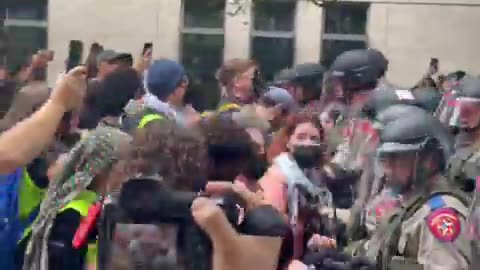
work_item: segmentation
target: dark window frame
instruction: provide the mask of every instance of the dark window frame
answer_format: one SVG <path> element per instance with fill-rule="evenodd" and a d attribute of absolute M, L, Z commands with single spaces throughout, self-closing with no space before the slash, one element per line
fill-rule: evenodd
<path fill-rule="evenodd" d="M 328 66 L 328 65 L 332 63 L 326 63 L 329 57 L 325 57 L 327 53 L 325 49 L 325 42 L 331 41 L 334 42 L 349 42 L 356 43 L 363 42 L 365 49 L 368 45 L 368 36 L 367 29 L 368 13 L 371 6 L 370 2 L 343 2 L 339 3 L 334 3 L 334 8 L 339 8 L 340 5 L 342 9 L 355 8 L 363 8 L 365 13 L 365 20 L 363 29 L 362 34 L 356 33 L 338 33 L 328 32 L 327 25 L 327 20 L 329 8 L 327 6 L 323 8 L 323 20 L 322 25 L 323 33 L 321 33 L 321 54 L 320 52 L 322 62 Z M 351 46 L 354 47 L 362 47 L 360 46 Z"/>
<path fill-rule="evenodd" d="M 256 28 L 255 9 L 254 4 L 252 5 L 251 20 L 250 48 L 249 54 L 251 58 L 258 61 L 258 59 L 255 59 L 254 50 L 254 42 L 256 38 L 269 39 L 288 39 L 292 43 L 291 50 L 290 60 L 288 66 L 282 68 L 287 68 L 294 65 L 296 53 L 295 48 L 296 26 L 296 20 L 298 4 L 298 1 L 294 0 L 270 0 L 268 1 L 285 2 L 289 2 L 294 5 L 293 9 L 291 10 L 292 14 L 292 28 L 290 31 L 278 30 L 257 30 Z M 262 63 L 258 63 L 261 69 Z M 275 71 L 279 72 L 280 70 Z M 272 76 L 275 74 L 271 74 Z"/>
<path fill-rule="evenodd" d="M 223 12 L 224 16 L 223 19 L 223 23 L 221 27 L 198 27 L 190 26 L 186 25 L 185 8 L 186 8 L 185 1 L 182 1 L 182 6 L 181 10 L 182 14 L 182 26 L 180 31 L 179 54 L 179 60 L 185 67 L 190 75 L 197 73 L 191 70 L 192 69 L 188 70 L 188 66 L 185 66 L 185 47 L 186 45 L 184 41 L 186 35 L 211 37 L 212 36 L 223 37 L 223 45 L 220 52 L 220 62 L 217 68 L 219 68 L 221 64 L 224 60 L 225 40 L 225 20 L 227 4 L 227 0 L 224 0 Z M 195 88 L 193 92 L 200 96 L 195 96 L 192 98 L 201 99 L 200 104 L 196 110 L 204 110 L 215 109 L 213 106 L 215 102 L 210 96 L 203 95 L 203 96 L 196 91 L 195 90 L 200 89 L 205 90 L 203 86 L 192 84 L 191 87 Z M 216 70 L 211 71 L 212 78 L 216 77 L 215 76 Z M 191 83 L 197 79 L 195 78 L 191 78 Z M 218 90 L 218 94 L 220 93 L 220 89 L 215 89 Z M 201 72 L 201 75 L 205 75 L 205 73 Z M 218 84 L 214 86 L 218 88 Z M 194 107 L 196 107 L 194 103 Z"/>
<path fill-rule="evenodd" d="M 3 17 L 0 25 L 8 35 L 16 36 L 13 34 L 8 34 L 8 32 L 13 33 L 22 29 L 22 28 L 29 31 L 40 32 L 33 35 L 34 42 L 28 42 L 28 46 L 15 46 L 12 40 L 9 42 L 10 46 L 14 46 L 15 50 L 11 49 L 9 53 L 1 60 L 8 65 L 10 69 L 16 69 L 34 53 L 39 49 L 43 49 L 48 48 L 48 0 L 39 1 L 35 0 L 31 1 L 34 6 L 31 5 L 25 6 L 27 4 L 5 4 L 0 7 L 3 11 Z M 32 11 L 33 16 L 30 18 L 19 18 L 15 16 L 12 17 L 11 9 L 21 9 L 27 7 L 27 10 Z"/>

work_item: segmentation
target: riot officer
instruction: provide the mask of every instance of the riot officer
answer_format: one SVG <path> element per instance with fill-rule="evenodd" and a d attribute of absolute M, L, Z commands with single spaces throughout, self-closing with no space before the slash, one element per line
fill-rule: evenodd
<path fill-rule="evenodd" d="M 456 152 L 449 161 L 448 177 L 467 192 L 472 192 L 474 188 L 474 179 L 480 175 L 480 141 L 479 136 L 480 128 L 480 80 L 475 78 L 470 77 L 463 79 L 460 85 L 461 90 L 457 95 L 453 109 L 452 117 L 450 122 L 459 128 L 460 132 L 457 137 Z"/>
<path fill-rule="evenodd" d="M 435 118 L 428 113 L 418 113 L 413 117 L 402 117 L 390 122 L 385 125 L 380 134 L 380 144 L 377 150 L 377 155 L 382 167 L 385 177 L 385 185 L 395 196 L 396 205 L 386 209 L 380 207 L 373 210 L 379 223 L 378 227 L 368 239 L 362 242 L 356 253 L 363 254 L 377 261 L 377 269 L 385 270 L 420 269 L 442 270 L 461 269 L 468 269 L 471 258 L 471 243 L 466 236 L 466 218 L 468 214 L 468 201 L 463 193 L 454 189 L 442 175 L 451 148 L 445 138 L 448 133 Z"/>
<path fill-rule="evenodd" d="M 378 84 L 376 90 L 389 90 L 395 88 L 397 88 L 387 81 L 385 77 L 388 70 L 389 61 L 388 60 L 382 52 L 374 48 L 368 48 L 367 51 L 370 57 L 374 62 L 377 66 L 378 72 L 377 78 L 378 80 Z"/>
<path fill-rule="evenodd" d="M 326 70 L 321 64 L 317 63 L 305 63 L 295 66 L 293 69 L 295 76 L 291 81 L 293 86 L 293 91 L 292 95 L 294 96 L 298 103 L 302 105 L 302 107 L 313 107 L 318 106 L 318 102 L 322 93 L 323 77 Z"/>
<path fill-rule="evenodd" d="M 341 194 L 334 195 L 334 198 L 343 197 L 350 197 L 351 201 L 354 197 L 355 193 L 352 185 L 358 180 L 362 173 L 362 166 L 352 159 L 356 150 L 350 147 L 355 144 L 356 138 L 363 136 L 361 126 L 369 125 L 369 120 L 361 116 L 361 109 L 369 99 L 371 94 L 377 85 L 378 79 L 381 73 L 378 63 L 378 58 L 372 57 L 370 53 L 366 50 L 354 50 L 345 52 L 336 58 L 330 69 L 325 82 L 327 89 L 323 98 L 325 102 L 340 102 L 346 104 L 349 109 L 345 114 L 343 123 L 337 123 L 333 130 L 339 132 L 334 132 L 327 130 L 327 141 L 336 143 L 329 138 L 328 134 L 343 134 L 344 141 L 338 145 L 329 145 L 330 148 L 336 148 L 336 152 L 331 164 L 325 166 L 328 178 L 333 179 L 329 182 L 336 184 L 333 190 L 342 191 Z M 342 186 L 337 186 L 342 182 Z"/>
<path fill-rule="evenodd" d="M 364 112 L 372 121 L 373 125 L 370 129 L 370 134 L 358 139 L 355 143 L 358 145 L 351 148 L 358 149 L 356 153 L 356 158 L 360 157 L 364 160 L 368 161 L 363 164 L 364 171 L 358 185 L 358 197 L 354 207 L 351 212 L 351 216 L 349 228 L 350 239 L 355 240 L 367 233 L 367 229 L 371 231 L 376 226 L 375 218 L 368 217 L 365 208 L 371 208 L 378 204 L 379 198 L 383 199 L 392 199 L 384 197 L 391 195 L 384 191 L 384 176 L 383 171 L 376 158 L 376 149 L 379 143 L 379 134 L 387 124 L 397 119 L 410 117 L 413 115 L 420 115 L 428 113 L 417 104 L 413 105 L 402 104 L 397 101 L 397 104 L 391 104 L 386 108 L 382 108 L 381 104 L 388 104 L 388 102 L 383 102 L 378 105 L 378 111 L 374 111 L 371 106 L 364 107 Z M 450 146 L 445 150 L 449 153 L 453 153 L 453 138 L 447 134 L 443 134 L 441 131 L 437 133 L 442 134 L 439 138 L 445 147 Z M 385 96 L 386 91 L 379 91 L 373 96 L 377 96 L 382 93 Z"/>
<path fill-rule="evenodd" d="M 417 101 L 417 104 L 424 109 L 432 113 L 432 114 L 435 113 L 436 109 L 437 109 L 442 98 L 442 96 L 438 89 L 434 88 L 417 88 L 412 90 L 412 93 Z"/>

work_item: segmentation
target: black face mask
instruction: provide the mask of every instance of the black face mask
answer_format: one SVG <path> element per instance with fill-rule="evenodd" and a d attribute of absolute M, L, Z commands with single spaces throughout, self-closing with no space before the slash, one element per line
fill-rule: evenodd
<path fill-rule="evenodd" d="M 255 181 L 261 178 L 265 173 L 268 168 L 268 163 L 267 163 L 265 155 L 259 155 L 256 157 L 251 159 L 248 163 L 243 174 L 247 179 L 251 181 Z"/>
<path fill-rule="evenodd" d="M 319 163 L 320 163 L 322 155 L 322 147 L 319 145 L 295 145 L 292 154 L 299 167 L 303 169 L 307 169 L 316 167 L 320 165 Z"/>

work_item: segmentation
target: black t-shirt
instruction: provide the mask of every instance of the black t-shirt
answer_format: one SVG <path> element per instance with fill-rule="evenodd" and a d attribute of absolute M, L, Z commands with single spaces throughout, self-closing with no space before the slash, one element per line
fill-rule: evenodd
<path fill-rule="evenodd" d="M 82 218 L 79 213 L 72 209 L 69 209 L 56 216 L 49 240 L 48 248 L 49 258 L 49 270 L 83 270 L 85 269 L 87 245 L 79 249 L 73 248 L 72 243 L 73 238 Z M 31 235 L 25 238 L 18 245 L 15 256 L 15 261 L 16 269 L 21 270 L 23 265 L 23 257 L 29 240 Z"/>
<path fill-rule="evenodd" d="M 87 245 L 77 250 L 73 248 L 72 241 L 75 233 L 81 221 L 81 217 L 79 213 L 72 209 L 68 209 L 56 216 L 49 240 L 48 250 L 49 254 L 49 270 L 84 270 L 87 249 Z M 48 165 L 46 160 L 42 158 L 37 158 L 27 166 L 27 171 L 35 185 L 40 188 L 45 188 L 49 185 L 47 174 Z M 21 270 L 23 265 L 23 260 L 26 248 L 31 235 L 31 233 L 18 244 L 15 256 L 15 261 L 16 269 Z"/>

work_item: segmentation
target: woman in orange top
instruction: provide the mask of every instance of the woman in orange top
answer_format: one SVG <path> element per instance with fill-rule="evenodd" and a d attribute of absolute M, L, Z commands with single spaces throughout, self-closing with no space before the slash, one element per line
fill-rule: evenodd
<path fill-rule="evenodd" d="M 288 184 L 289 180 L 290 168 L 294 168 L 305 177 L 304 172 L 307 170 L 321 167 L 323 162 L 323 154 L 324 134 L 323 129 L 318 118 L 314 116 L 306 114 L 295 114 L 290 117 L 285 127 L 281 129 L 273 141 L 267 152 L 268 159 L 272 164 L 266 173 L 259 181 L 264 193 L 264 200 L 286 215 L 288 214 Z M 294 258 L 298 259 L 304 254 L 304 221 L 301 215 L 296 224 L 292 225 L 292 229 L 294 237 Z M 335 242 L 328 238 L 317 235 L 313 235 L 308 244 L 309 247 L 320 246 L 333 246 Z"/>

